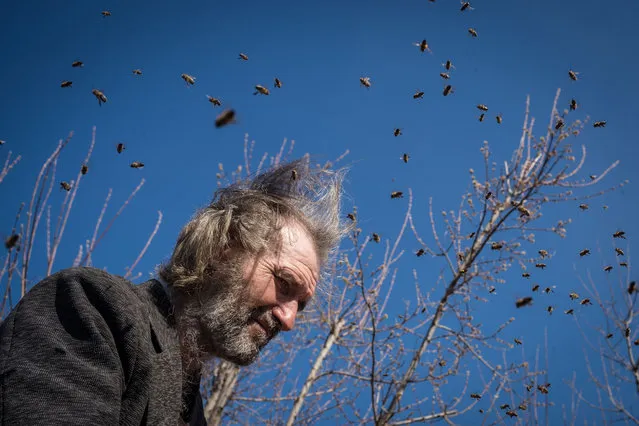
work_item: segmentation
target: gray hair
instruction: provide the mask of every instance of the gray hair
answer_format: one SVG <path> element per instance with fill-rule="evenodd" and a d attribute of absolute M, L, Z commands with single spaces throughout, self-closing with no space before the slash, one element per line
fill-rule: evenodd
<path fill-rule="evenodd" d="M 329 260 L 336 254 L 340 241 L 350 228 L 341 221 L 341 209 L 342 187 L 346 169 L 334 170 L 310 166 L 310 158 L 307 156 L 275 167 L 253 178 L 238 182 L 216 191 L 212 202 L 204 208 L 199 210 L 183 228 L 179 235 L 170 260 L 159 267 L 158 273 L 175 290 L 191 293 L 197 290 L 216 270 L 225 269 L 234 270 L 249 255 L 255 255 L 272 246 L 281 226 L 289 220 L 296 221 L 304 227 L 312 238 L 320 264 L 320 282 L 325 281 Z M 238 255 L 228 260 L 225 254 L 230 249 Z"/>

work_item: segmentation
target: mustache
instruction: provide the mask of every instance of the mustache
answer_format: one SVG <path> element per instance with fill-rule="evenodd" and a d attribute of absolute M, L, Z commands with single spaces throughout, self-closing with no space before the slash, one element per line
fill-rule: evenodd
<path fill-rule="evenodd" d="M 278 319 L 271 312 L 270 308 L 266 307 L 254 309 L 250 317 L 250 320 L 258 322 L 265 327 L 269 334 L 270 338 L 274 338 L 282 329 L 282 325 Z"/>

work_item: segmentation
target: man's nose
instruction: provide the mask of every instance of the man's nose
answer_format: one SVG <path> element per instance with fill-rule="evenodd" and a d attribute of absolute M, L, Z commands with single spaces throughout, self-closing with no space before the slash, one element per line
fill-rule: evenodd
<path fill-rule="evenodd" d="M 273 313 L 280 322 L 282 326 L 282 331 L 291 331 L 294 327 L 295 321 L 298 308 L 298 302 L 294 300 L 278 304 L 273 310 Z"/>

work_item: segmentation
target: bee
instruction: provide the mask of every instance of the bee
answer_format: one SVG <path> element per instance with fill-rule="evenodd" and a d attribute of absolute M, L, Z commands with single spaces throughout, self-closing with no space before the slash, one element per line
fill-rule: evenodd
<path fill-rule="evenodd" d="M 483 122 L 485 115 L 484 113 L 481 113 L 478 119 L 481 122 Z"/>
<path fill-rule="evenodd" d="M 546 309 L 550 316 L 551 314 L 552 316 L 553 310 L 554 312 L 554 307 L 551 305 L 549 305 Z"/>
<path fill-rule="evenodd" d="M 592 304 L 589 298 L 585 298 L 579 303 L 582 305 L 592 305 Z"/>
<path fill-rule="evenodd" d="M 395 128 L 393 133 L 395 137 L 402 135 L 401 129 L 399 128 Z"/>
<path fill-rule="evenodd" d="M 542 259 L 546 258 L 548 256 L 548 252 L 546 250 L 540 249 L 538 252 Z"/>
<path fill-rule="evenodd" d="M 216 117 L 215 122 L 215 127 L 218 128 L 222 127 L 228 124 L 235 123 L 235 111 L 232 109 L 228 109 L 223 111 Z"/>
<path fill-rule="evenodd" d="M 514 343 L 518 345 L 521 345 L 522 343 L 522 341 L 520 339 L 516 338 L 514 338 Z M 499 408 L 506 409 L 502 407 L 501 407 Z M 507 405 L 509 404 L 504 404 Z"/>
<path fill-rule="evenodd" d="M 186 82 L 187 86 L 192 85 L 196 84 L 195 83 L 196 78 L 188 74 L 184 73 L 182 75 L 181 73 L 181 78 Z"/>
<path fill-rule="evenodd" d="M 239 55 L 239 59 L 246 61 L 248 61 L 248 59 L 249 59 L 247 55 L 243 53 L 240 53 Z"/>
<path fill-rule="evenodd" d="M 348 213 L 347 216 L 347 218 L 354 222 L 356 221 L 356 217 L 354 213 Z"/>
<path fill-rule="evenodd" d="M 65 181 L 63 181 L 60 183 L 61 189 L 62 189 L 68 192 L 69 191 L 70 191 L 72 187 L 70 186 L 72 185 Z"/>
<path fill-rule="evenodd" d="M 443 91 L 443 96 L 447 96 L 451 93 L 455 92 L 454 91 L 453 87 L 450 85 L 446 85 Z"/>
<path fill-rule="evenodd" d="M 407 163 L 410 157 L 408 153 L 404 153 L 402 156 L 402 159 L 404 163 Z"/>
<path fill-rule="evenodd" d="M 419 257 L 420 257 L 425 254 L 425 250 L 422 248 L 421 248 L 416 252 L 416 256 Z"/>
<path fill-rule="evenodd" d="M 144 163 L 136 161 L 135 161 L 130 164 L 131 169 L 132 168 L 136 168 L 136 169 L 145 167 L 144 166 Z"/>
<path fill-rule="evenodd" d="M 518 416 L 517 412 L 513 410 L 510 410 L 506 412 L 506 416 L 507 415 L 512 418 L 513 417 L 518 417 Z"/>
<path fill-rule="evenodd" d="M 403 198 L 403 192 L 401 191 L 393 191 L 392 193 L 391 191 L 390 198 L 392 199 L 399 198 Z"/>
<path fill-rule="evenodd" d="M 474 10 L 472 9 L 474 8 L 470 7 L 470 2 L 466 1 L 461 1 L 461 6 L 460 11 L 470 10 Z"/>
<path fill-rule="evenodd" d="M 291 178 L 293 181 L 297 180 L 298 176 L 298 174 L 297 170 L 293 169 L 291 173 Z"/>
<path fill-rule="evenodd" d="M 477 107 L 479 110 L 486 112 L 488 111 L 488 107 L 484 104 L 478 104 Z"/>
<path fill-rule="evenodd" d="M 535 284 L 534 286 L 533 284 L 532 290 L 533 292 L 537 292 L 539 290 L 540 286 L 539 284 Z"/>
<path fill-rule="evenodd" d="M 532 384 L 527 384 L 526 387 L 527 391 L 530 392 L 534 386 L 534 383 L 530 383 Z"/>
<path fill-rule="evenodd" d="M 5 141 L 4 140 L 0 140 L 0 146 L 4 145 L 5 143 Z"/>
<path fill-rule="evenodd" d="M 414 43 L 415 46 L 419 47 L 421 52 L 429 51 L 431 54 L 432 52 L 430 49 L 426 39 L 425 39 L 420 42 Z"/>
<path fill-rule="evenodd" d="M 106 10 L 105 10 L 101 12 L 101 14 L 104 18 L 105 17 L 111 16 L 111 12 Z"/>
<path fill-rule="evenodd" d="M 589 205 L 585 203 L 583 203 L 579 205 L 579 208 L 583 211 L 587 210 L 589 209 Z"/>
<path fill-rule="evenodd" d="M 594 128 L 605 127 L 607 122 L 605 121 L 597 121 L 593 123 L 593 126 Z"/>
<path fill-rule="evenodd" d="M 221 106 L 222 104 L 220 100 L 209 95 L 206 95 L 209 102 L 215 106 Z"/>
<path fill-rule="evenodd" d="M 542 269 L 545 269 L 547 265 L 544 263 L 537 263 L 536 262 L 535 267 Z"/>
<path fill-rule="evenodd" d="M 621 262 L 620 261 L 619 266 L 624 267 L 626 267 L 627 269 L 628 265 L 627 262 Z"/>
<path fill-rule="evenodd" d="M 572 308 L 567 310 L 566 309 L 565 314 L 572 315 L 574 312 L 574 308 L 573 310 Z"/>
<path fill-rule="evenodd" d="M 526 278 L 530 278 L 530 273 L 526 272 L 525 272 L 523 274 L 522 272 L 522 277 Z"/>
<path fill-rule="evenodd" d="M 489 290 L 489 294 L 493 294 L 496 290 L 497 289 L 493 286 L 491 286 Z"/>
<path fill-rule="evenodd" d="M 625 337 L 629 337 L 630 333 L 630 328 L 626 327 L 628 328 L 626 328 L 624 333 Z"/>
<path fill-rule="evenodd" d="M 613 337 L 613 333 L 609 333 L 606 335 L 606 339 L 609 339 Z"/>
<path fill-rule="evenodd" d="M 443 359 L 439 361 L 438 364 L 441 367 L 443 367 L 447 365 L 447 364 L 446 360 Z"/>
<path fill-rule="evenodd" d="M 481 395 L 477 393 L 472 393 L 471 392 L 470 397 L 477 400 L 481 399 Z"/>
<path fill-rule="evenodd" d="M 83 62 L 81 61 L 75 61 L 73 62 L 72 62 L 71 66 L 74 67 L 83 67 Z"/>
<path fill-rule="evenodd" d="M 527 306 L 531 304 L 533 300 L 533 298 L 529 296 L 521 298 L 517 300 L 516 301 L 516 306 L 517 308 L 521 308 Z"/>
<path fill-rule="evenodd" d="M 619 248 L 615 248 L 616 255 L 618 256 L 622 256 L 624 255 L 624 251 L 623 250 Z"/>
<path fill-rule="evenodd" d="M 471 232 L 468 236 L 466 236 L 467 239 L 471 239 L 475 236 L 475 232 Z"/>
<path fill-rule="evenodd" d="M 625 232 L 620 230 L 621 231 L 618 231 L 613 234 L 613 238 L 618 238 L 625 239 Z"/>
<path fill-rule="evenodd" d="M 577 101 L 573 98 L 570 103 L 570 110 L 576 110 L 578 106 L 578 105 Z"/>
<path fill-rule="evenodd" d="M 582 257 L 590 254 L 590 250 L 588 249 L 584 249 L 579 252 L 580 257 Z"/>
<path fill-rule="evenodd" d="M 447 80 L 450 79 L 450 75 L 447 73 L 441 72 L 440 75 L 443 79 Z"/>
<path fill-rule="evenodd" d="M 415 99 L 422 98 L 424 94 L 424 92 L 422 91 L 418 91 L 414 94 L 413 95 L 413 99 Z"/>
<path fill-rule="evenodd" d="M 523 403 L 518 406 L 519 409 L 524 411 L 527 410 L 527 405 Z"/>
<path fill-rule="evenodd" d="M 613 268 L 613 266 L 609 265 L 605 267 L 602 269 L 606 272 L 610 272 Z"/>
<path fill-rule="evenodd" d="M 446 62 L 442 64 L 447 71 L 455 68 L 453 65 L 451 60 L 447 60 Z"/>
<path fill-rule="evenodd" d="M 10 250 L 18 244 L 20 237 L 18 234 L 13 234 L 6 238 L 5 241 L 5 249 Z"/>
<path fill-rule="evenodd" d="M 485 195 L 485 200 L 487 200 L 491 198 L 492 194 L 491 190 L 490 192 L 489 190 Z"/>
<path fill-rule="evenodd" d="M 547 287 L 544 289 L 544 293 L 548 294 L 554 292 L 553 289 L 553 288 L 557 286 L 553 286 L 551 287 Z"/>
<path fill-rule="evenodd" d="M 531 216 L 531 212 L 526 208 L 522 206 L 518 206 L 517 209 L 519 211 L 520 215 L 520 217 L 527 216 L 525 217 L 529 217 Z"/>
<path fill-rule="evenodd" d="M 579 295 L 575 292 L 571 292 L 569 295 L 569 296 L 571 300 L 575 300 L 579 298 Z"/>
<path fill-rule="evenodd" d="M 359 80 L 361 85 L 365 86 L 366 88 L 370 88 L 371 86 L 370 77 L 360 77 Z"/>
<path fill-rule="evenodd" d="M 497 123 L 500 124 L 502 123 L 502 115 L 501 113 L 497 115 L 496 118 Z"/>
<path fill-rule="evenodd" d="M 469 34 L 474 38 L 478 37 L 478 35 L 477 31 L 473 28 L 469 28 L 468 31 Z"/>
<path fill-rule="evenodd" d="M 589 175 L 589 176 L 591 180 L 595 180 L 597 177 L 597 175 Z"/>
<path fill-rule="evenodd" d="M 564 125 L 564 121 L 560 119 L 559 119 L 555 125 L 555 130 L 557 130 L 561 129 Z"/>
<path fill-rule="evenodd" d="M 508 404 L 504 404 L 500 406 L 500 409 L 504 410 L 505 409 L 510 409 L 510 405 Z"/>
<path fill-rule="evenodd" d="M 97 89 L 93 89 L 92 92 L 92 93 L 98 100 L 100 107 L 102 104 L 107 102 L 107 98 L 102 91 Z"/>
<path fill-rule="evenodd" d="M 277 78 L 275 78 L 274 81 L 274 87 L 277 88 L 281 88 L 282 86 L 282 85 L 281 81 Z"/>
<path fill-rule="evenodd" d="M 66 81 L 66 80 L 61 83 L 60 87 L 64 88 L 68 87 L 72 87 L 72 81 Z"/>
<path fill-rule="evenodd" d="M 121 154 L 125 148 L 125 147 L 124 143 L 118 143 L 116 147 L 116 150 L 118 154 Z"/>
<path fill-rule="evenodd" d="M 373 241 L 377 243 L 381 242 L 380 241 L 380 237 L 377 233 L 373 233 L 372 236 Z"/>
<path fill-rule="evenodd" d="M 503 244 L 499 242 L 495 242 L 491 243 L 491 249 L 494 250 L 501 250 L 503 248 Z"/>
<path fill-rule="evenodd" d="M 632 343 L 636 346 L 639 346 L 639 339 L 637 339 Z"/>
<path fill-rule="evenodd" d="M 88 172 L 88 165 L 84 164 L 81 167 L 81 173 L 82 175 L 86 175 Z"/>
<path fill-rule="evenodd" d="M 265 87 L 260 85 L 256 85 L 255 87 L 256 91 L 252 94 L 257 95 L 258 93 L 264 95 L 269 95 L 270 93 L 270 91 Z"/>
<path fill-rule="evenodd" d="M 572 70 L 570 70 L 569 69 L 568 74 L 571 80 L 575 81 L 579 80 L 578 79 L 579 72 L 576 72 Z"/>
<path fill-rule="evenodd" d="M 135 75 L 142 75 L 142 73 L 141 69 L 134 69 L 133 71 L 132 69 L 132 73 Z"/>
<path fill-rule="evenodd" d="M 631 294 L 636 291 L 636 283 L 635 281 L 631 281 L 629 284 L 627 291 L 628 291 L 628 294 Z"/>

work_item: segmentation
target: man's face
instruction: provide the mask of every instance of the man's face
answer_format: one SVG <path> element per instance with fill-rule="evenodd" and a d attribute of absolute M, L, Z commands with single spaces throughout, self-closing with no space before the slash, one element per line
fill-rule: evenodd
<path fill-rule="evenodd" d="M 223 288 L 212 297 L 206 307 L 206 312 L 200 321 L 200 343 L 207 353 L 226 359 L 240 365 L 248 365 L 256 360 L 261 349 L 282 330 L 288 331 L 293 329 L 297 313 L 302 310 L 308 301 L 313 297 L 319 274 L 319 263 L 312 239 L 302 226 L 292 222 L 281 228 L 281 244 L 256 257 L 249 257 L 240 270 L 227 274 L 223 281 L 216 283 L 217 288 Z"/>

